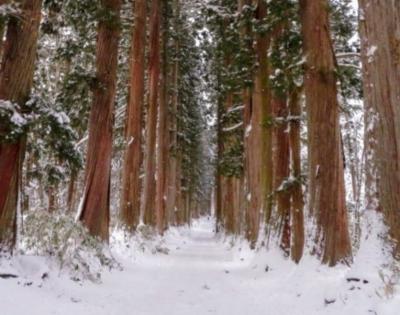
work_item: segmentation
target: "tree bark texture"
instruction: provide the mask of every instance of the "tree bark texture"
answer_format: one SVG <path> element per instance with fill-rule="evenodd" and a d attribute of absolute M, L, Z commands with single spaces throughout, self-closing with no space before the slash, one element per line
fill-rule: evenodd
<path fill-rule="evenodd" d="M 168 35 L 168 21 L 165 14 L 163 21 L 163 28 L 162 39 L 163 43 L 162 62 L 162 67 L 160 85 L 159 109 L 158 113 L 159 117 L 157 143 L 157 175 L 156 198 L 156 219 L 158 232 L 162 235 L 167 225 L 167 190 L 169 146 L 169 127 L 168 122 L 169 118 L 168 101 L 168 53 L 167 49 Z M 167 3 L 163 3 L 163 11 L 165 11 Z"/>
<path fill-rule="evenodd" d="M 0 73 L 0 99 L 10 101 L 19 105 L 21 109 L 22 113 L 27 112 L 25 105 L 29 98 L 31 89 L 33 82 L 33 78 L 41 13 L 42 0 L 31 0 L 29 1 L 20 1 L 21 7 L 20 14 L 9 17 Z M 3 142 L 3 135 L 9 131 L 0 125 L 0 244 L 0 251 L 10 252 L 15 245 L 16 235 L 16 220 L 18 197 L 18 189 L 20 180 L 25 149 L 25 136 L 21 137 L 12 143 L 8 142 Z"/>
<path fill-rule="evenodd" d="M 152 4 L 150 20 L 150 37 L 149 66 L 148 72 L 149 74 L 149 101 L 146 124 L 146 135 L 145 158 L 145 163 L 144 167 L 145 171 L 143 193 L 142 212 L 144 224 L 155 225 L 155 198 L 154 198 L 156 190 L 155 170 L 156 137 L 157 117 L 160 71 L 160 21 L 161 17 L 160 10 L 160 0 L 153 0 Z"/>
<path fill-rule="evenodd" d="M 344 176 L 339 118 L 339 107 L 337 95 L 337 79 L 335 69 L 336 63 L 331 40 L 328 12 L 329 8 L 327 0 L 301 0 L 300 4 L 304 52 L 306 56 L 305 92 L 306 96 L 308 120 L 309 162 L 309 204 L 311 213 L 315 215 L 317 224 L 316 251 L 322 258 L 323 263 L 333 266 L 340 262 L 345 262 L 351 260 L 351 245 L 349 236 L 347 212 L 345 198 Z"/>
<path fill-rule="evenodd" d="M 377 183 L 379 199 L 386 221 L 390 229 L 390 234 L 399 242 L 400 236 L 400 109 L 400 2 L 396 0 L 379 1 L 365 0 L 359 0 L 360 12 L 360 29 L 362 48 L 362 57 L 364 81 L 365 105 L 367 129 L 367 133 L 371 137 L 367 143 L 366 157 L 373 157 L 377 164 L 367 160 L 366 166 L 376 170 L 377 174 L 369 174 L 368 182 Z M 378 208 L 376 194 L 367 188 L 367 198 L 369 198 L 369 207 Z M 400 248 L 397 244 L 397 254 Z"/>
<path fill-rule="evenodd" d="M 250 119 L 249 124 L 246 128 L 245 140 L 246 160 L 245 164 L 247 169 L 248 192 L 247 196 L 248 200 L 247 215 L 247 231 L 246 235 L 253 248 L 258 237 L 261 213 L 263 213 L 267 222 L 269 221 L 272 210 L 271 196 L 272 190 L 272 129 L 270 124 L 272 121 L 272 112 L 270 98 L 270 93 L 268 83 L 268 57 L 267 53 L 270 42 L 267 34 L 255 34 L 254 45 L 254 50 L 258 63 L 258 67 L 254 75 L 254 86 L 249 106 L 251 108 L 245 108 L 245 120 Z M 256 5 L 255 18 L 261 21 L 266 17 L 267 11 L 267 7 L 265 2 L 260 0 L 255 0 L 254 3 Z"/>
<path fill-rule="evenodd" d="M 140 207 L 141 185 L 140 174 L 142 163 L 142 119 L 144 103 L 145 85 L 145 56 L 146 34 L 147 0 L 137 0 L 134 4 L 134 11 L 135 23 L 132 34 L 132 50 L 131 54 L 129 96 L 127 107 L 127 116 L 125 134 L 126 148 L 124 158 L 124 162 L 122 176 L 121 218 L 122 222 L 129 231 L 133 232 L 139 223 L 140 215 Z"/>
<path fill-rule="evenodd" d="M 273 172 L 272 142 L 273 120 L 271 97 L 271 93 L 269 83 L 269 69 L 268 50 L 270 46 L 271 39 L 268 34 L 261 33 L 256 35 L 255 42 L 255 49 L 258 65 L 259 65 L 255 75 L 254 89 L 253 94 L 254 106 L 260 107 L 261 131 L 260 139 L 261 149 L 261 194 L 262 210 L 268 230 L 269 223 L 272 213 Z M 256 14 L 256 20 L 263 21 L 267 16 L 267 3 L 262 0 L 254 0 L 257 5 Z"/>
<path fill-rule="evenodd" d="M 235 182 L 236 178 L 233 176 L 226 176 L 222 175 L 220 179 L 221 183 L 219 184 L 222 186 L 219 192 L 221 193 L 221 210 L 222 218 L 221 223 L 222 223 L 227 234 L 236 234 L 236 215 L 237 211 L 236 207 L 239 206 L 235 203 L 234 192 Z M 221 149 L 222 153 L 229 151 L 230 147 L 234 144 L 235 138 L 234 140 L 235 135 L 228 132 L 224 132 L 223 130 L 219 130 L 220 132 L 219 136 L 222 137 Z M 224 97 L 224 105 L 223 112 L 225 116 L 234 105 L 234 96 L 232 92 L 228 92 Z M 225 66 L 229 67 L 231 63 L 231 57 L 227 53 L 225 59 Z M 224 122 L 220 121 L 220 125 Z"/>
<path fill-rule="evenodd" d="M 301 122 L 300 118 L 302 114 L 300 100 L 300 93 L 299 89 L 294 89 L 291 94 L 289 100 L 290 115 L 295 118 L 290 123 L 289 144 L 290 142 L 291 162 L 292 175 L 296 182 L 291 191 L 292 198 L 291 209 L 291 228 L 292 232 L 291 247 L 291 258 L 297 263 L 302 259 L 304 244 L 304 199 L 302 187 L 301 152 Z"/>
<path fill-rule="evenodd" d="M 177 120 L 179 97 L 179 56 L 180 48 L 179 37 L 174 37 L 174 47 L 175 59 L 171 68 L 171 98 L 170 119 L 168 120 L 169 136 L 169 152 L 167 188 L 167 211 L 170 222 L 174 222 L 177 197 L 177 149 L 178 151 L 177 142 Z M 174 18 L 174 26 L 177 32 L 179 31 L 180 5 L 180 0 L 174 0 L 173 4 Z"/>
<path fill-rule="evenodd" d="M 288 114 L 287 100 L 285 96 L 277 96 L 273 95 L 272 100 L 277 125 L 275 130 L 276 144 L 276 148 L 274 154 L 274 177 L 276 200 L 276 204 L 279 221 L 279 230 L 281 237 L 280 246 L 287 255 L 290 255 L 291 232 L 290 221 L 291 217 L 290 213 L 291 201 L 291 187 L 283 184 L 289 179 L 290 173 L 290 150 L 289 143 L 288 124 L 287 120 Z"/>
<path fill-rule="evenodd" d="M 96 53 L 97 84 L 93 92 L 93 99 L 89 122 L 89 135 L 86 167 L 84 192 L 81 203 L 79 218 L 88 229 L 90 234 L 103 240 L 108 242 L 109 234 L 110 198 L 110 184 L 112 149 L 113 113 L 116 91 L 119 36 L 120 35 L 119 14 L 121 4 L 120 0 L 103 0 L 102 5 L 110 15 L 101 19 L 98 26 L 98 33 Z"/>
<path fill-rule="evenodd" d="M 252 146 L 256 141 L 259 122 L 256 121 L 256 116 L 253 116 L 253 92 L 251 87 L 244 87 L 242 93 L 243 112 L 244 134 L 244 184 L 244 203 L 245 213 L 244 213 L 246 237 L 253 245 L 256 241 L 258 233 L 259 221 L 256 212 L 260 210 L 260 205 L 259 196 L 257 195 L 259 178 L 257 178 L 257 168 L 255 163 L 259 163 L 259 159 L 253 159 L 253 154 L 252 150 L 256 149 Z M 241 31 L 241 37 L 243 44 L 248 51 L 253 53 L 253 45 L 245 40 L 252 35 L 249 26 L 244 26 Z M 242 13 L 244 8 L 252 4 L 252 0 L 239 0 L 239 12 Z M 257 158 L 257 151 L 255 155 Z"/>

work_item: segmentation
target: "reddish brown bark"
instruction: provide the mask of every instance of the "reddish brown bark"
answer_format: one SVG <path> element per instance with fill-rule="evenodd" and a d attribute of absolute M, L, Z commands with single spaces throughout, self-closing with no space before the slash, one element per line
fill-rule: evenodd
<path fill-rule="evenodd" d="M 349 236 L 347 212 L 345 198 L 344 176 L 339 119 L 339 108 L 337 96 L 337 79 L 335 69 L 335 59 L 331 42 L 327 0 L 301 0 L 301 17 L 304 52 L 307 59 L 305 81 L 305 89 L 307 106 L 308 122 L 309 166 L 309 177 L 310 211 L 316 216 L 317 229 L 316 250 L 318 254 L 322 256 L 322 261 L 332 266 L 338 263 L 351 260 L 351 245 Z"/>
<path fill-rule="evenodd" d="M 6 25 L 5 21 L 0 21 L 0 59 L 2 56 L 3 50 L 3 46 L 4 42 L 3 39 L 6 27 Z M 0 5 L 2 4 L 0 0 Z"/>
<path fill-rule="evenodd" d="M 277 126 L 275 130 L 276 144 L 276 149 L 274 153 L 274 179 L 276 195 L 276 205 L 279 218 L 279 228 L 281 236 L 280 246 L 284 252 L 288 255 L 290 254 L 291 236 L 290 220 L 291 194 L 291 188 L 283 183 L 288 180 L 290 173 L 290 160 L 289 139 L 287 117 L 288 119 L 288 110 L 286 97 L 282 96 L 280 97 L 274 96 L 272 100 L 275 113 Z"/>
<path fill-rule="evenodd" d="M 15 244 L 16 236 L 16 228 L 18 193 L 18 180 L 20 177 L 21 166 L 19 162 L 20 156 L 21 145 L 19 142 L 14 144 L 0 144 L 0 179 L 1 177 L 0 189 L 0 252 L 5 251 L 7 252 L 12 250 Z"/>
<path fill-rule="evenodd" d="M 235 178 L 232 176 L 221 176 L 221 181 L 220 185 L 222 186 L 220 191 L 221 195 L 221 207 L 222 223 L 224 227 L 226 233 L 231 234 L 236 234 L 236 219 L 235 214 L 237 211 L 236 209 L 237 205 L 234 199 L 234 192 Z M 222 141 L 221 146 L 222 153 L 230 148 L 234 144 L 235 138 L 234 140 L 235 135 L 232 135 L 227 132 L 223 135 L 221 131 L 224 131 L 220 129 L 220 136 Z M 227 114 L 234 104 L 233 93 L 229 93 L 225 96 L 224 105 L 224 113 Z M 230 56 L 226 56 L 226 68 L 231 64 Z"/>
<path fill-rule="evenodd" d="M 169 154 L 167 181 L 167 211 L 170 223 L 175 221 L 175 215 L 177 196 L 177 155 L 178 151 L 177 142 L 177 118 L 179 98 L 179 58 L 177 58 L 180 48 L 179 38 L 177 36 L 174 40 L 174 50 L 176 57 L 171 70 L 171 86 L 172 84 L 171 95 L 170 118 L 168 121 L 170 147 Z M 180 0 L 174 0 L 173 4 L 174 8 L 174 26 L 177 33 L 179 30 L 180 6 Z"/>
<path fill-rule="evenodd" d="M 22 1 L 20 14 L 9 17 L 0 74 L 0 100 L 8 100 L 19 104 L 23 112 L 27 110 L 24 105 L 29 98 L 33 80 L 39 25 L 40 25 L 42 0 L 33 0 L 31 1 Z M 18 196 L 18 190 L 25 148 L 25 136 L 12 143 L 0 142 L 0 251 L 11 251 L 15 243 L 16 233 L 16 216 Z M 7 131 L 3 124 L 0 128 L 0 140 Z"/>
<path fill-rule="evenodd" d="M 169 117 L 168 108 L 167 86 L 168 78 L 168 65 L 167 41 L 168 39 L 167 34 L 168 22 L 166 16 L 163 20 L 163 32 L 162 37 L 163 43 L 162 66 L 160 85 L 159 110 L 158 136 L 157 138 L 158 142 L 157 147 L 157 175 L 156 198 L 156 219 L 158 232 L 162 235 L 167 224 L 166 216 L 167 202 L 167 184 L 168 168 L 169 138 L 168 121 Z"/>
<path fill-rule="evenodd" d="M 360 10 L 363 14 L 360 18 L 360 30 L 362 46 L 362 55 L 366 121 L 366 136 L 370 136 L 366 144 L 366 160 L 368 186 L 366 187 L 367 207 L 371 209 L 377 209 L 381 206 L 392 237 L 397 241 L 397 255 L 400 251 L 399 241 L 400 236 L 400 106 L 400 2 L 395 0 L 381 1 L 359 0 Z M 371 189 L 377 186 L 378 190 Z"/>
<path fill-rule="evenodd" d="M 129 100 L 127 106 L 127 116 L 125 134 L 125 138 L 127 145 L 125 152 L 122 176 L 121 217 L 122 222 L 130 231 L 134 231 L 139 223 L 140 213 L 140 201 L 141 187 L 140 172 L 142 161 L 142 114 L 144 105 L 145 69 L 146 19 L 147 4 L 145 0 L 136 0 L 134 6 L 135 25 L 133 29 L 132 38 L 132 53 L 130 71 Z"/>
<path fill-rule="evenodd" d="M 254 118 L 253 113 L 253 94 L 251 88 L 244 88 L 242 92 L 242 101 L 244 108 L 243 113 L 244 131 L 245 129 L 244 138 L 244 194 L 244 203 L 245 213 L 244 217 L 246 224 L 246 238 L 250 241 L 255 240 L 255 226 L 253 223 L 255 219 L 254 215 L 258 207 L 258 200 L 252 198 L 252 192 L 255 192 L 257 180 L 255 177 L 256 173 L 251 167 L 257 160 L 252 160 L 252 145 L 255 135 L 253 129 L 253 123 L 252 118 Z M 252 45 L 245 41 L 251 34 L 250 27 L 246 26 L 241 30 L 241 37 L 246 49 L 252 52 Z M 251 5 L 252 0 L 239 0 L 239 12 L 243 12 L 245 6 Z"/>
<path fill-rule="evenodd" d="M 272 204 L 270 199 L 272 191 L 272 131 L 271 127 L 272 117 L 272 113 L 270 99 L 270 93 L 268 85 L 268 48 L 270 43 L 268 35 L 262 33 L 255 36 L 254 48 L 258 64 L 254 77 L 254 87 L 252 92 L 252 96 L 249 109 L 245 109 L 245 121 L 250 113 L 250 121 L 246 129 L 245 147 L 248 151 L 246 155 L 246 159 L 248 187 L 247 228 L 246 236 L 250 242 L 252 247 L 254 247 L 258 237 L 260 222 L 260 213 L 264 214 L 267 223 L 271 217 Z M 266 17 L 267 11 L 267 6 L 265 2 L 260 0 L 255 0 L 254 3 L 256 5 L 255 18 L 261 21 Z M 246 103 L 250 100 L 247 98 Z"/>
<path fill-rule="evenodd" d="M 176 198 L 175 202 L 176 202 L 174 210 L 174 216 L 175 220 L 174 221 L 176 225 L 183 225 L 184 221 L 183 220 L 183 195 L 184 193 L 182 189 L 182 153 L 178 148 L 176 160 Z"/>
<path fill-rule="evenodd" d="M 292 219 L 291 226 L 292 233 L 291 256 L 294 261 L 298 263 L 302 257 L 304 245 L 304 199 L 302 187 L 302 182 L 301 178 L 302 174 L 301 167 L 301 123 L 300 119 L 301 115 L 300 94 L 300 90 L 296 88 L 292 92 L 289 101 L 290 114 L 293 118 L 290 122 L 290 142 L 291 161 L 292 175 L 296 182 L 295 183 L 291 190 L 292 203 L 291 204 L 291 215 Z"/>
<path fill-rule="evenodd" d="M 159 89 L 160 67 L 160 0 L 153 0 L 152 4 L 150 22 L 150 37 L 149 66 L 148 72 L 149 74 L 149 103 L 146 124 L 146 136 L 145 159 L 145 172 L 143 194 L 142 213 L 145 224 L 155 225 L 155 194 L 156 190 L 155 171 L 156 132 L 157 124 L 157 114 Z"/>
<path fill-rule="evenodd" d="M 232 177 L 224 178 L 224 205 L 223 203 L 224 208 L 223 213 L 224 217 L 224 221 L 225 233 L 233 235 L 237 233 L 236 226 L 236 222 L 237 204 L 235 201 L 235 186 L 236 178 Z"/>
<path fill-rule="evenodd" d="M 215 181 L 216 185 L 215 190 L 215 205 L 216 227 L 216 231 L 217 233 L 221 231 L 223 227 L 224 222 L 223 221 L 223 205 L 224 183 L 220 162 L 223 157 L 223 152 L 224 148 L 222 136 L 222 124 L 223 102 L 222 98 L 219 98 L 217 106 L 217 165 L 215 175 Z"/>
<path fill-rule="evenodd" d="M 273 120 L 271 97 L 271 93 L 269 83 L 269 68 L 268 51 L 271 39 L 267 33 L 261 33 L 256 36 L 255 50 L 259 66 L 255 74 L 254 89 L 254 106 L 260 106 L 261 132 L 260 138 L 261 152 L 261 198 L 263 214 L 268 228 L 269 223 L 272 213 L 273 174 L 272 142 Z M 263 0 L 254 0 L 257 4 L 256 17 L 259 21 L 263 21 L 267 16 L 267 3 Z"/>
<path fill-rule="evenodd" d="M 89 123 L 89 137 L 87 157 L 85 173 L 85 185 L 83 198 L 81 202 L 79 218 L 88 229 L 91 235 L 98 237 L 104 241 L 108 241 L 109 233 L 109 213 L 111 161 L 112 155 L 112 140 L 113 118 L 114 103 L 116 91 L 119 35 L 120 34 L 119 21 L 120 0 L 102 0 L 102 6 L 114 16 L 99 20 L 96 56 L 96 62 L 97 76 L 98 83 L 93 92 L 93 99 Z"/>
<path fill-rule="evenodd" d="M 56 185 L 51 185 L 47 188 L 48 204 L 48 211 L 49 213 L 53 213 L 57 208 L 57 198 L 56 193 L 57 195 L 57 188 L 54 186 Z"/>
<path fill-rule="evenodd" d="M 78 175 L 79 174 L 75 171 L 73 171 L 71 175 L 70 180 L 68 184 L 67 201 L 67 210 L 70 212 L 72 212 L 74 208 L 75 204 L 76 186 Z"/>

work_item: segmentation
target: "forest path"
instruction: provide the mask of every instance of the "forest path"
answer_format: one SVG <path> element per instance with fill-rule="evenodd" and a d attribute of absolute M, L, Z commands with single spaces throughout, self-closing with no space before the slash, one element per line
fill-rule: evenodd
<path fill-rule="evenodd" d="M 237 258 L 227 244 L 222 242 L 213 232 L 214 224 L 212 220 L 203 219 L 194 223 L 191 229 L 183 229 L 167 235 L 163 246 L 169 249 L 168 255 L 142 256 L 136 264 L 126 264 L 124 273 L 130 274 L 129 278 L 124 277 L 125 284 L 118 283 L 114 284 L 121 287 L 121 292 L 115 295 L 122 299 L 124 295 L 128 303 L 135 311 L 131 313 L 127 313 L 129 306 L 121 304 L 120 309 L 111 314 L 160 314 L 181 315 L 225 314 L 229 315 L 242 314 L 265 314 L 265 307 L 259 294 L 255 294 L 253 287 L 241 285 L 246 282 L 253 282 L 244 274 L 242 279 L 238 279 L 234 274 L 246 270 L 248 266 L 244 261 Z M 135 292 L 126 292 L 122 287 L 131 285 L 129 281 L 135 282 Z"/>
<path fill-rule="evenodd" d="M 344 266 L 333 269 L 323 266 L 315 259 L 307 259 L 298 266 L 283 257 L 280 252 L 275 250 L 254 252 L 249 250 L 248 246 L 239 242 L 232 248 L 227 240 L 222 239 L 213 232 L 214 222 L 206 218 L 194 222 L 191 228 L 172 228 L 157 247 L 163 249 L 168 249 L 168 254 L 162 253 L 152 254 L 149 249 L 156 244 L 151 242 L 144 253 L 131 249 L 127 250 L 134 255 L 129 257 L 117 248 L 113 248 L 118 261 L 122 263 L 123 269 L 103 273 L 101 285 L 87 281 L 75 283 L 64 276 L 57 277 L 56 271 L 52 271 L 45 281 L 40 279 L 46 266 L 42 260 L 27 260 L 24 269 L 31 269 L 30 281 L 21 278 L 13 280 L 0 280 L 0 293 L 1 315 L 165 315 L 205 315 L 209 314 L 226 315 L 315 315 L 319 314 L 346 315 L 366 315 L 371 314 L 396 315 L 391 310 L 397 309 L 377 297 L 376 292 L 378 281 L 375 267 L 351 270 Z M 350 276 L 367 277 L 376 284 L 353 284 L 345 280 Z M 368 257 L 372 254 L 368 252 L 364 257 Z M 395 304 L 400 306 L 400 299 Z"/>

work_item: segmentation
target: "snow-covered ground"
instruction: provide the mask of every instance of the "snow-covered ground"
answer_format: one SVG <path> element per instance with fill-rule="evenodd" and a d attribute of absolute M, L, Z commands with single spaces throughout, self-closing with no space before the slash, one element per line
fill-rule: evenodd
<path fill-rule="evenodd" d="M 0 279 L 0 315 L 49 315 L 53 314 L 72 315 L 139 315 L 143 314 L 192 315 L 217 314 L 222 315 L 300 315 L 325 314 L 356 315 L 360 314 L 395 315 L 400 314 L 400 295 L 396 292 L 397 284 L 391 284 L 389 266 L 381 266 L 389 260 L 379 246 L 379 239 L 372 234 L 362 245 L 351 268 L 343 266 L 332 268 L 321 266 L 315 258 L 307 255 L 299 266 L 282 257 L 278 250 L 251 252 L 245 242 L 238 242 L 232 247 L 228 241 L 217 237 L 213 234 L 213 222 L 205 218 L 194 223 L 193 228 L 172 229 L 158 246 L 156 253 L 150 251 L 129 253 L 129 249 L 116 246 L 112 251 L 124 269 L 104 272 L 101 283 L 71 281 L 64 273 L 60 273 L 39 257 L 20 256 L 0 264 L 0 273 L 18 274 L 18 278 Z"/>

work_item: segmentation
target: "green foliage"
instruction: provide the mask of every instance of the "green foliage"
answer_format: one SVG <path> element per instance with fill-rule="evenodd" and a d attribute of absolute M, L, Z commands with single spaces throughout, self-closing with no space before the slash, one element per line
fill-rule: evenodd
<path fill-rule="evenodd" d="M 253 17 L 255 8 L 251 6 L 246 6 L 239 15 L 236 1 L 210 1 L 204 6 L 204 13 L 210 33 L 210 39 L 202 42 L 207 53 L 208 70 L 210 74 L 208 78 L 208 88 L 212 91 L 209 96 L 210 102 L 214 104 L 214 110 L 217 114 L 215 125 L 218 145 L 216 156 L 218 173 L 225 176 L 241 177 L 243 169 L 243 127 L 239 125 L 242 121 L 241 90 L 253 87 L 253 74 L 256 67 L 255 57 L 253 52 L 251 32 L 256 28 Z M 230 108 L 227 108 L 227 97 L 231 98 L 229 104 Z"/>
<path fill-rule="evenodd" d="M 70 119 L 65 112 L 54 110 L 51 105 L 45 103 L 38 96 L 34 96 L 28 103 L 31 110 L 32 122 L 30 128 L 31 132 L 29 136 L 32 141 L 28 141 L 28 151 L 36 157 L 36 160 L 40 160 L 41 156 L 43 158 L 49 153 L 53 159 L 59 166 L 64 162 L 70 171 L 78 169 L 82 166 L 82 157 L 75 147 L 75 143 L 77 139 L 77 134 L 71 127 L 71 123 Z M 51 163 L 43 166 L 42 171 L 47 171 L 47 176 L 54 185 L 65 178 L 66 170 L 60 170 L 59 167 Z M 41 141 L 33 141 L 34 137 L 38 137 Z M 35 169 L 38 173 L 40 167 Z"/>
<path fill-rule="evenodd" d="M 27 116 L 21 113 L 21 109 L 19 105 L 10 101 L 0 100 L 0 120 L 2 124 L 0 131 L 0 143 L 9 142 L 14 142 L 21 138 L 25 134 L 28 127 L 29 121 Z"/>
<path fill-rule="evenodd" d="M 276 97 L 286 98 L 295 88 L 302 85 L 303 77 L 303 63 L 301 29 L 299 22 L 299 9 L 297 4 L 290 1 L 277 1 L 271 5 L 270 10 L 273 22 L 274 28 L 274 36 L 271 49 L 270 58 L 271 73 L 270 76 L 270 85 Z"/>
<path fill-rule="evenodd" d="M 200 200 L 209 185 L 204 180 L 204 176 L 208 174 L 207 167 L 207 153 L 205 149 L 204 136 L 204 131 L 207 127 L 204 117 L 205 100 L 203 98 L 203 84 L 202 80 L 203 75 L 201 50 L 197 43 L 201 27 L 199 21 L 193 22 L 190 16 L 190 8 L 182 4 L 181 13 L 177 17 L 175 12 L 171 10 L 165 12 L 171 17 L 170 21 L 171 25 L 169 29 L 168 54 L 171 61 L 171 67 L 176 60 L 179 66 L 178 73 L 178 111 L 176 114 L 177 120 L 178 138 L 177 148 L 171 148 L 171 155 L 182 156 L 182 177 L 184 180 L 181 188 L 191 195 L 194 200 Z M 169 93 L 176 93 L 171 87 Z M 170 112 L 170 116 L 175 114 Z"/>
<path fill-rule="evenodd" d="M 335 53 L 356 53 L 360 52 L 360 45 L 357 33 L 358 27 L 358 21 L 357 14 L 352 4 L 352 0 L 330 0 L 331 33 L 333 38 Z M 338 74 L 341 85 L 341 92 L 344 99 L 360 99 L 362 96 L 362 86 L 360 60 L 358 58 L 350 57 L 338 60 Z"/>
<path fill-rule="evenodd" d="M 31 175 L 42 180 L 41 185 L 52 186 L 64 182 L 83 165 L 82 153 L 76 145 L 79 139 L 83 137 L 87 129 L 89 108 L 91 103 L 91 92 L 96 82 L 94 62 L 96 41 L 97 21 L 101 8 L 100 1 L 45 0 L 43 8 L 43 16 L 38 47 L 39 61 L 35 73 L 34 80 L 33 97 L 30 104 L 34 113 L 34 124 L 30 125 L 28 137 L 27 160 L 32 161 L 31 170 Z"/>

